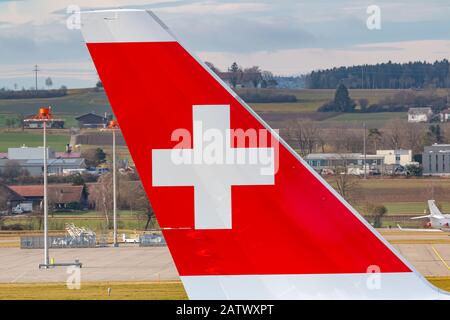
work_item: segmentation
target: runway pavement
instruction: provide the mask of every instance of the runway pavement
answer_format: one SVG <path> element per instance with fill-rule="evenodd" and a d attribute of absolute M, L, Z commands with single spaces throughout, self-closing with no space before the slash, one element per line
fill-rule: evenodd
<path fill-rule="evenodd" d="M 81 273 L 82 281 L 142 281 L 179 280 L 178 274 L 167 247 L 139 247 L 135 245 L 123 245 L 118 248 L 64 249 L 52 249 L 49 254 L 57 262 L 68 262 L 78 259 L 84 264 Z M 402 232 L 397 230 L 380 230 L 382 235 L 421 273 L 426 276 L 450 276 L 450 254 L 449 233 Z M 66 282 L 67 276 L 65 267 L 60 267 L 48 270 L 39 270 L 38 265 L 43 262 L 43 249 L 0 248 L 0 283 L 58 282 Z"/>
<path fill-rule="evenodd" d="M 178 274 L 167 247 L 152 247 L 122 246 L 118 248 L 110 247 L 106 248 L 72 249 L 54 249 L 50 251 L 50 257 L 55 258 L 55 263 L 68 262 L 78 259 L 82 262 L 81 277 L 82 281 L 147 281 L 170 280 L 179 280 Z M 38 265 L 43 262 L 43 250 L 35 249 L 0 248 L 0 283 L 56 282 L 65 282 L 67 278 L 67 267 L 58 267 L 51 269 L 39 269 Z"/>
<path fill-rule="evenodd" d="M 401 244 L 393 246 L 400 252 L 400 254 L 404 257 L 422 274 L 425 276 L 450 276 L 450 271 L 446 264 L 450 266 L 450 245 L 446 244 Z M 433 250 L 433 246 L 437 252 L 437 253 Z M 441 257 L 444 261 L 444 262 L 439 258 Z"/>

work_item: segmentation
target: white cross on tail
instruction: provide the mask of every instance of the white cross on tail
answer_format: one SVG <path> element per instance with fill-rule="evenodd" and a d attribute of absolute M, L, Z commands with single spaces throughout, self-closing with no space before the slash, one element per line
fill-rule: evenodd
<path fill-rule="evenodd" d="M 274 148 L 231 148 L 230 125 L 230 109 L 228 105 L 193 105 L 193 149 L 152 149 L 152 164 L 153 186 L 194 186 L 194 213 L 195 229 L 232 229 L 232 212 L 231 208 L 232 198 L 231 186 L 244 185 L 274 185 L 275 163 Z"/>

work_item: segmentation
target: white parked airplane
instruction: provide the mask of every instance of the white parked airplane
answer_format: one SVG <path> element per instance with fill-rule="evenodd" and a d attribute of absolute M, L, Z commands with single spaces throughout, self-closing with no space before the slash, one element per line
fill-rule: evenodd
<path fill-rule="evenodd" d="M 442 214 L 438 207 L 436 205 L 435 200 L 428 200 L 429 214 L 429 215 L 420 216 L 411 218 L 412 220 L 419 219 L 429 219 L 428 226 L 434 229 L 445 231 L 450 231 L 450 215 L 448 214 Z"/>

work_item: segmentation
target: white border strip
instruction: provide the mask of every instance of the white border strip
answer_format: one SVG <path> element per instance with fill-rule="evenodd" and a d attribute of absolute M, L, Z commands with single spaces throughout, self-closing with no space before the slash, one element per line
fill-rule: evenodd
<path fill-rule="evenodd" d="M 355 274 L 316 274 L 294 275 L 247 275 L 213 276 L 182 276 L 182 280 L 190 299 L 201 300 L 298 300 L 361 300 L 365 299 L 374 300 L 401 300 L 408 299 L 417 300 L 450 298 L 423 283 L 413 272 L 407 273 L 377 273 Z"/>
<path fill-rule="evenodd" d="M 166 27 L 155 15 L 144 10 L 121 9 L 123 10 L 110 10 L 88 11 L 81 12 L 81 20 L 82 32 L 86 42 L 88 43 L 147 42 L 175 42 L 175 40 Z"/>

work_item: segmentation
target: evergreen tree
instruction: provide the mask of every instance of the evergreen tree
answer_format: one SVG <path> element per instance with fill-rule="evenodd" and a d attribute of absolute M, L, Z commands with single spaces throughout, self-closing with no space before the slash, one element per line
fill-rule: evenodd
<path fill-rule="evenodd" d="M 347 87 L 343 84 L 339 84 L 335 92 L 334 100 L 324 104 L 317 110 L 320 112 L 354 112 L 355 110 L 356 103 L 350 98 L 349 93 Z"/>
<path fill-rule="evenodd" d="M 429 128 L 429 130 L 428 134 L 433 142 L 438 143 L 443 143 L 444 139 L 444 138 L 442 134 L 441 128 L 439 124 L 435 125 L 431 125 Z"/>

